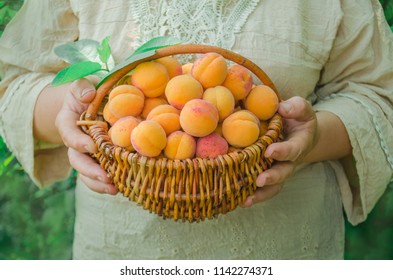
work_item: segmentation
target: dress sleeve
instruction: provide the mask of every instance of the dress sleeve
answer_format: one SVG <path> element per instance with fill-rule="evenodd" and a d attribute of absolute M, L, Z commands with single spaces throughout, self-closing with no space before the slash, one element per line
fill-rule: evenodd
<path fill-rule="evenodd" d="M 0 135 L 26 171 L 37 186 L 41 187 L 68 176 L 70 169 L 66 153 L 66 149 L 62 146 L 55 146 L 45 143 L 36 141 L 33 137 L 33 114 L 36 101 L 43 88 L 49 84 L 57 71 L 67 66 L 53 52 L 53 48 L 62 43 L 76 40 L 78 36 L 78 21 L 72 12 L 68 1 L 60 0 L 26 0 L 24 4 L 20 10 L 7 26 L 0 40 Z"/>
<path fill-rule="evenodd" d="M 364 221 L 393 178 L 393 41 L 393 35 L 385 19 L 382 8 L 377 0 L 363 0 L 359 1 L 343 0 L 341 4 L 342 8 L 342 20 L 328 61 L 323 70 L 320 81 L 320 85 L 316 92 L 318 99 L 314 109 L 322 111 L 329 111 L 337 115 L 345 125 L 351 142 L 352 150 L 352 157 L 343 161 L 339 166 L 336 161 L 331 163 L 336 171 L 342 194 L 344 208 L 349 221 L 354 225 Z"/>

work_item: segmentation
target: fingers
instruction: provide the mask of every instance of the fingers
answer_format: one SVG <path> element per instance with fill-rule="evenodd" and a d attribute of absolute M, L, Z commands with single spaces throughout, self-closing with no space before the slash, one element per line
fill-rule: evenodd
<path fill-rule="evenodd" d="M 303 143 L 295 138 L 284 142 L 273 143 L 266 149 L 265 156 L 274 159 L 278 161 L 294 161 L 298 160 L 301 156 L 303 148 Z"/>
<path fill-rule="evenodd" d="M 83 103 L 89 103 L 94 99 L 96 92 L 94 85 L 89 80 L 85 79 L 79 79 L 71 84 L 70 87 L 70 91 L 74 97 L 78 100 Z"/>
<path fill-rule="evenodd" d="M 315 119 L 315 113 L 310 103 L 305 99 L 298 96 L 294 96 L 294 97 L 280 103 L 278 110 L 278 111 L 284 118 L 291 119 L 295 119 L 299 121 L 307 121 L 313 119 Z"/>
<path fill-rule="evenodd" d="M 76 113 L 65 109 L 60 111 L 56 118 L 55 124 L 64 143 L 68 147 L 70 147 L 82 153 L 93 153 L 97 152 L 97 148 L 92 138 L 80 130 L 80 128 L 76 126 L 76 121 L 80 116 Z"/>
<path fill-rule="evenodd" d="M 96 91 L 94 86 L 88 79 L 79 79 L 71 84 L 69 88 L 69 92 L 65 97 L 63 106 L 56 118 L 55 125 L 65 145 L 74 149 L 82 153 L 95 153 L 98 149 L 91 138 L 80 130 L 80 128 L 76 125 L 76 121 L 79 120 L 80 116 L 87 107 L 87 103 L 91 102 L 95 96 Z"/>
<path fill-rule="evenodd" d="M 117 189 L 115 188 L 107 174 L 92 158 L 85 154 L 80 153 L 75 150 L 70 148 L 68 151 L 68 155 L 70 163 L 79 173 L 81 180 L 92 190 L 99 193 L 105 193 L 113 195 L 117 193 Z"/>
<path fill-rule="evenodd" d="M 292 175 L 297 164 L 312 148 L 315 142 L 315 138 L 317 126 L 316 115 L 310 103 L 303 98 L 296 96 L 280 103 L 278 111 L 285 119 L 286 129 L 287 135 L 285 141 L 270 144 L 265 151 L 265 156 L 276 160 L 271 168 L 259 174 L 256 180 L 256 185 L 259 187 L 254 194 L 246 199 L 244 206 L 248 207 L 255 203 L 265 201 L 272 198 L 281 191 L 282 185 L 285 180 Z"/>
<path fill-rule="evenodd" d="M 271 168 L 266 170 L 257 176 L 256 183 L 258 187 L 262 187 L 270 185 L 279 184 L 285 181 L 285 179 L 292 175 L 293 172 L 295 168 L 295 164 L 291 162 L 285 161 L 287 162 L 278 162 L 274 164 Z"/>
<path fill-rule="evenodd" d="M 104 183 L 110 183 L 110 179 L 108 178 L 107 174 L 91 157 L 86 154 L 81 153 L 69 147 L 68 151 L 68 155 L 70 163 L 73 167 L 75 169 L 81 174 L 85 176 Z"/>
<path fill-rule="evenodd" d="M 266 186 L 262 188 L 257 189 L 252 196 L 248 197 L 244 203 L 245 208 L 246 207 L 250 207 L 254 204 L 266 201 L 272 198 L 276 195 L 281 191 L 282 185 L 280 184 L 276 184 L 274 185 Z"/>
<path fill-rule="evenodd" d="M 287 135 L 285 141 L 271 144 L 266 150 L 265 156 L 280 161 L 297 161 L 302 159 L 315 143 L 317 132 L 317 121 L 315 113 L 310 103 L 302 97 L 293 97 L 285 101 L 280 103 L 279 112 L 286 118 L 285 122 Z"/>
<path fill-rule="evenodd" d="M 106 184 L 96 180 L 94 180 L 81 174 L 79 175 L 81 179 L 86 185 L 88 187 L 92 190 L 99 193 L 104 193 L 108 194 L 115 195 L 117 192 L 116 188 L 112 185 L 110 184 Z"/>
<path fill-rule="evenodd" d="M 295 168 L 295 164 L 291 162 L 277 162 L 269 169 L 263 172 L 257 177 L 256 182 L 257 186 L 259 187 L 252 196 L 248 197 L 244 203 L 244 207 L 249 207 L 256 203 L 262 202 L 270 199 L 276 195 L 281 191 L 283 182 L 290 176 L 291 176 Z"/>

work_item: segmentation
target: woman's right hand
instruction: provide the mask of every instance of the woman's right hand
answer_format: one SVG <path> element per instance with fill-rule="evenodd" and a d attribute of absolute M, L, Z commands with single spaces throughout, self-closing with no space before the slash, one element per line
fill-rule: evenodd
<path fill-rule="evenodd" d="M 80 129 L 76 123 L 79 119 L 81 114 L 87 109 L 88 105 L 94 98 L 96 93 L 94 85 L 88 79 L 81 79 L 70 84 L 69 90 L 65 95 L 63 104 L 56 118 L 55 123 L 57 129 L 63 142 L 68 148 L 68 155 L 71 166 L 77 170 L 82 181 L 92 190 L 96 192 L 115 195 L 117 191 L 107 174 L 96 161 L 94 161 L 88 154 L 97 152 L 97 148 L 93 140 Z"/>

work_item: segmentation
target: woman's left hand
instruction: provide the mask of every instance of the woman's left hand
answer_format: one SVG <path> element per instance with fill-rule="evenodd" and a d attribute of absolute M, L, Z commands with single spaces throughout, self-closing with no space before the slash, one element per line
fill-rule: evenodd
<path fill-rule="evenodd" d="M 278 111 L 283 117 L 286 137 L 284 141 L 271 144 L 266 150 L 265 157 L 269 157 L 275 160 L 274 164 L 267 170 L 258 175 L 256 182 L 258 188 L 252 196 L 248 197 L 244 204 L 246 208 L 256 203 L 265 201 L 273 197 L 281 191 L 283 182 L 292 174 L 295 168 L 314 147 L 318 139 L 319 135 L 318 125 L 316 115 L 310 103 L 303 98 L 296 96 L 280 103 Z"/>

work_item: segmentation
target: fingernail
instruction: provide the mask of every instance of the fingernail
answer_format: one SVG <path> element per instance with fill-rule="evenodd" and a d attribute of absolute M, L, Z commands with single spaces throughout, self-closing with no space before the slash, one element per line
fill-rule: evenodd
<path fill-rule="evenodd" d="M 90 153 L 94 153 L 96 152 L 96 148 L 94 144 L 94 146 L 90 145 L 86 145 L 84 146 L 86 151 Z"/>
<path fill-rule="evenodd" d="M 271 148 L 269 151 L 269 149 L 265 151 L 265 157 L 272 157 L 274 155 L 275 151 L 273 150 L 272 152 Z"/>
<path fill-rule="evenodd" d="M 292 108 L 292 105 L 288 102 L 283 102 L 282 101 L 281 106 L 284 110 L 287 114 Z"/>
<path fill-rule="evenodd" d="M 255 196 L 253 195 L 249 197 L 248 197 L 245 202 L 245 204 L 244 202 L 245 207 L 251 207 L 253 205 L 253 201 Z"/>
<path fill-rule="evenodd" d="M 257 177 L 256 184 L 258 187 L 263 187 L 265 184 L 265 177 L 263 176 L 259 176 L 261 177 Z"/>
<path fill-rule="evenodd" d="M 82 92 L 80 96 L 80 98 L 82 98 L 88 94 L 95 91 L 93 90 L 95 89 L 89 88 L 85 88 Z"/>

